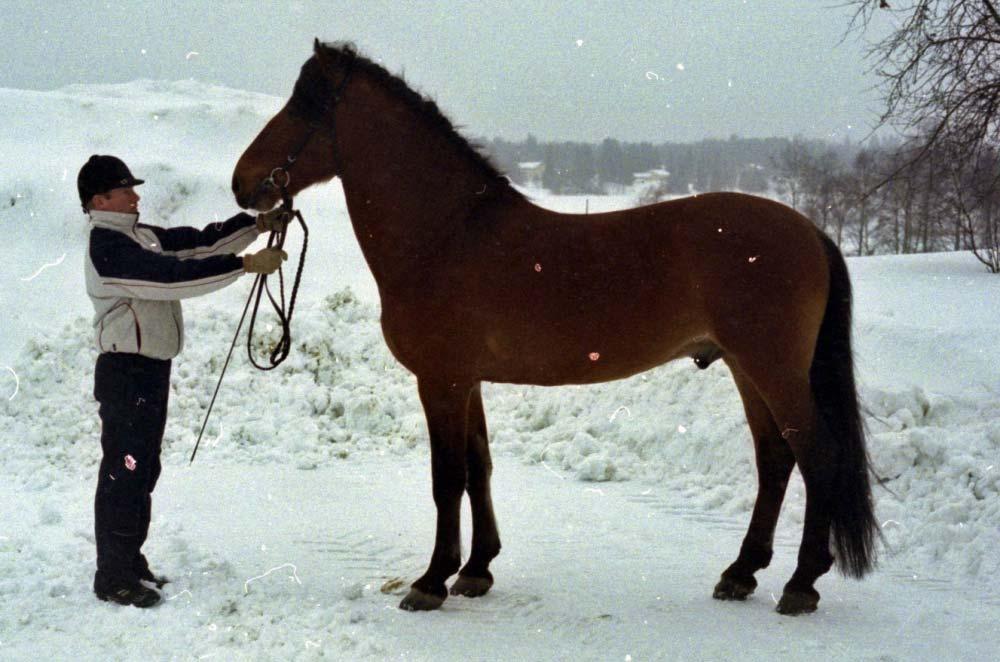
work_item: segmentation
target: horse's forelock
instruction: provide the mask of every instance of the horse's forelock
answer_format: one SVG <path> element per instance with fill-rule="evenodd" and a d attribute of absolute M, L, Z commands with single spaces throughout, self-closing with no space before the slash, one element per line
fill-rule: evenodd
<path fill-rule="evenodd" d="M 326 60 L 330 64 L 335 66 L 337 65 L 356 60 L 360 55 L 356 45 L 352 42 L 348 41 L 342 41 L 330 43 L 317 42 L 314 48 L 314 53 L 316 57 Z"/>
<path fill-rule="evenodd" d="M 316 58 L 308 59 L 300 70 L 300 74 L 294 86 L 292 95 L 290 99 L 290 107 L 298 114 L 311 121 L 319 120 L 333 92 L 332 82 L 324 74 Z"/>
<path fill-rule="evenodd" d="M 311 121 L 319 120 L 334 91 L 334 85 L 329 74 L 340 67 L 356 60 L 359 56 L 355 44 L 348 42 L 324 43 L 317 39 L 314 43 L 314 56 L 308 59 L 302 66 L 290 100 L 290 105 L 294 112 Z"/>

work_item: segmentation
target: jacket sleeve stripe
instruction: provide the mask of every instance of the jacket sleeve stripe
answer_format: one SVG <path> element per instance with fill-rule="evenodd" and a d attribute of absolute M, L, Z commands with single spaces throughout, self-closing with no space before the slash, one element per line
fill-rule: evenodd
<path fill-rule="evenodd" d="M 238 253 L 251 244 L 259 235 L 254 227 L 249 227 L 222 239 L 211 246 L 178 251 L 171 253 L 176 257 L 184 259 L 190 258 L 201 259 L 215 255 L 221 255 Z"/>
<path fill-rule="evenodd" d="M 156 234 L 164 252 L 176 254 L 180 257 L 191 257 L 196 253 L 210 255 L 222 252 L 237 252 L 251 243 L 257 236 L 254 216 L 244 213 L 240 213 L 221 223 L 212 223 L 200 230 L 190 227 L 163 228 L 157 226 L 141 225 Z M 230 245 L 240 239 L 250 239 L 236 249 Z"/>
<path fill-rule="evenodd" d="M 102 285 L 117 290 L 123 295 L 140 299 L 157 300 L 176 300 L 198 296 L 221 289 L 235 280 L 244 273 L 242 268 L 237 271 L 192 281 L 172 283 L 153 283 L 146 281 L 110 279 L 102 279 Z"/>

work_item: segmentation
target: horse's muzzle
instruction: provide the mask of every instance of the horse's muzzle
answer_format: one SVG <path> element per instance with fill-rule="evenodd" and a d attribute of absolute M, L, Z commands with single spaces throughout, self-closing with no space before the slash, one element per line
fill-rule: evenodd
<path fill-rule="evenodd" d="M 232 184 L 232 190 L 237 204 L 244 209 L 266 210 L 271 208 L 282 199 L 281 191 L 274 183 L 273 176 L 263 180 L 255 187 L 244 189 L 238 178 L 234 176 Z"/>
<path fill-rule="evenodd" d="M 239 207 L 243 209 L 247 209 L 251 207 L 254 201 L 253 191 L 244 191 L 241 186 L 240 180 L 237 175 L 234 174 L 232 180 L 231 188 L 236 201 Z"/>

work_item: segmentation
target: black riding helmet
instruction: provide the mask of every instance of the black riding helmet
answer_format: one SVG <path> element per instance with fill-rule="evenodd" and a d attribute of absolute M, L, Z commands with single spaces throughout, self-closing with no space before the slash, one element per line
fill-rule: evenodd
<path fill-rule="evenodd" d="M 86 205 L 94 195 L 106 193 L 115 188 L 136 186 L 145 182 L 134 177 L 125 163 L 117 157 L 109 155 L 92 155 L 80 170 L 78 176 L 78 190 L 84 211 L 88 211 Z"/>

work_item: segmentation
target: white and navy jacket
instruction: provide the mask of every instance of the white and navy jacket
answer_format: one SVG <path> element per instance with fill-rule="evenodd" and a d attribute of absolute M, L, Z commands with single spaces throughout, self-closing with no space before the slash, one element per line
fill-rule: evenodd
<path fill-rule="evenodd" d="M 180 299 L 202 295 L 222 288 L 236 281 L 244 272 L 242 261 L 236 254 L 250 245 L 259 235 L 253 216 L 241 213 L 222 223 L 214 223 L 202 230 L 188 227 L 162 228 L 138 223 L 138 214 L 90 211 L 89 245 L 85 262 L 86 288 L 95 308 L 94 327 L 98 352 L 134 353 L 157 359 L 172 359 L 183 348 L 183 321 Z"/>

